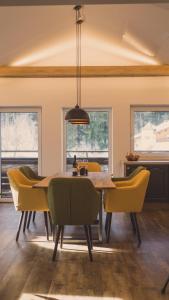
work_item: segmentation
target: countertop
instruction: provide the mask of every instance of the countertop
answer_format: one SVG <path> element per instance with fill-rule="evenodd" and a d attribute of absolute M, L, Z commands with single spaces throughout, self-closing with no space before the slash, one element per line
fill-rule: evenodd
<path fill-rule="evenodd" d="M 164 164 L 169 164 L 169 160 L 158 160 L 160 161 L 156 160 L 143 160 L 145 161 L 141 160 L 137 160 L 139 161 L 124 161 L 124 164 L 131 164 L 129 165 L 134 164 L 132 165 L 139 164 L 145 164 L 143 165 L 148 164 L 161 164 L 159 165 Z"/>

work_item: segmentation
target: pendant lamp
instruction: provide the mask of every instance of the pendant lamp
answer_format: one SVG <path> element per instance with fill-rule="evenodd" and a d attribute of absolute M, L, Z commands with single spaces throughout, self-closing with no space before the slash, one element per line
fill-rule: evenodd
<path fill-rule="evenodd" d="M 81 14 L 81 10 L 82 6 L 80 5 L 76 5 L 74 8 L 74 9 L 76 13 L 76 78 L 77 98 L 77 102 L 76 106 L 68 111 L 65 116 L 65 120 L 66 120 L 72 124 L 80 125 L 81 124 L 89 124 L 90 122 L 89 116 L 87 112 L 81 108 L 81 25 L 84 21 L 84 20 Z"/>

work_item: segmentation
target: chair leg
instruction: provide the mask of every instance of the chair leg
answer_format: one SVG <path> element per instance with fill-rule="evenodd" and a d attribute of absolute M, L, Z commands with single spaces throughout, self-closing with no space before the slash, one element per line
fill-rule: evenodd
<path fill-rule="evenodd" d="M 108 212 L 106 217 L 107 221 L 107 229 L 106 238 L 106 242 L 109 243 L 110 237 L 111 222 L 112 217 L 112 213 Z"/>
<path fill-rule="evenodd" d="M 27 229 L 29 229 L 30 221 L 31 221 L 32 211 L 29 212 L 29 213 L 27 225 Z"/>
<path fill-rule="evenodd" d="M 62 250 L 63 244 L 64 230 L 64 226 L 62 224 L 61 228 L 62 226 L 61 231 L 61 236 L 60 247 Z"/>
<path fill-rule="evenodd" d="M 45 210 L 44 215 L 45 226 L 46 232 L 47 240 L 49 240 L 49 236 L 48 225 L 47 213 Z"/>
<path fill-rule="evenodd" d="M 59 226 L 58 229 L 57 234 L 55 240 L 55 245 L 53 253 L 52 260 L 55 261 L 55 259 L 57 251 L 58 244 L 60 235 L 62 228 L 62 226 Z"/>
<path fill-rule="evenodd" d="M 52 225 L 53 229 L 52 227 L 53 239 L 54 242 L 56 238 L 56 231 L 57 225 Z"/>
<path fill-rule="evenodd" d="M 133 230 L 133 233 L 136 234 L 136 228 L 134 219 L 133 214 L 134 213 L 130 213 L 130 217 Z"/>
<path fill-rule="evenodd" d="M 19 236 L 21 227 L 22 225 L 22 223 L 24 215 L 24 210 L 23 212 L 22 210 L 20 219 L 18 229 L 16 236 L 16 241 L 18 241 Z"/>
<path fill-rule="evenodd" d="M 88 230 L 90 239 L 91 249 L 93 249 L 93 243 L 92 234 L 91 225 L 88 225 Z"/>
<path fill-rule="evenodd" d="M 106 215 L 105 226 L 105 231 L 107 237 L 107 232 L 108 222 L 107 213 Z"/>
<path fill-rule="evenodd" d="M 84 226 L 86 237 L 88 247 L 88 251 L 91 263 L 93 260 L 91 249 L 91 243 L 89 234 L 88 227 L 89 226 L 85 225 Z"/>
<path fill-rule="evenodd" d="M 50 225 L 51 233 L 52 235 L 53 229 L 52 220 L 50 212 L 48 212 L 48 217 Z"/>
<path fill-rule="evenodd" d="M 169 275 L 161 291 L 162 294 L 164 294 L 166 290 L 167 286 L 169 282 Z"/>
<path fill-rule="evenodd" d="M 33 222 L 35 222 L 36 211 L 34 211 L 33 214 Z"/>
<path fill-rule="evenodd" d="M 24 222 L 23 231 L 25 234 L 25 231 L 27 223 L 28 211 L 26 211 L 25 214 Z"/>
<path fill-rule="evenodd" d="M 133 217 L 135 225 L 137 238 L 138 240 L 138 248 L 141 244 L 141 239 L 139 227 L 138 225 L 136 213 L 133 213 Z"/>

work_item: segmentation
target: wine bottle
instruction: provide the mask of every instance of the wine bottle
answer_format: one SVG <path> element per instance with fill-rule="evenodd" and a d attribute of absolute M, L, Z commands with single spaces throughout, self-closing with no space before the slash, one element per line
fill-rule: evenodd
<path fill-rule="evenodd" d="M 74 155 L 73 165 L 73 169 L 72 174 L 73 176 L 77 176 L 78 174 L 78 169 L 77 171 L 78 163 L 77 165 L 76 155 Z"/>

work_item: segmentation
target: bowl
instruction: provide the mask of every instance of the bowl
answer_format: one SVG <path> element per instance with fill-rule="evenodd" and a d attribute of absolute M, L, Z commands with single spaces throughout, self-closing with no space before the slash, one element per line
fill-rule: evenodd
<path fill-rule="evenodd" d="M 127 155 L 126 154 L 126 159 L 129 161 L 137 161 L 138 160 L 140 156 L 136 154 L 131 153 Z"/>

